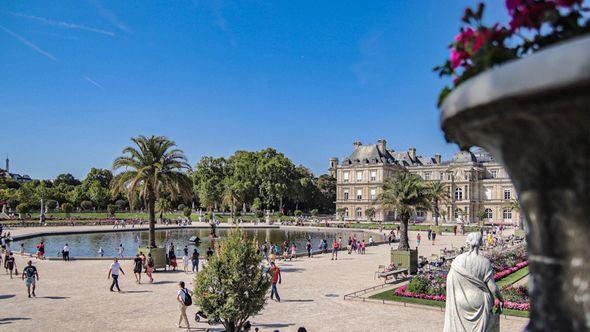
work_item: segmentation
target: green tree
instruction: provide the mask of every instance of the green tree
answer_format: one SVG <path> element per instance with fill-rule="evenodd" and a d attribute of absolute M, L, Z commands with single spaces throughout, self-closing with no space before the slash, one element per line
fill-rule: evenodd
<path fill-rule="evenodd" d="M 107 210 L 109 214 L 109 216 L 114 218 L 117 210 L 117 205 L 113 204 L 108 204 L 107 206 Z"/>
<path fill-rule="evenodd" d="M 19 219 L 22 219 L 24 214 L 25 215 L 27 214 L 31 211 L 31 207 L 29 204 L 25 203 L 21 203 L 16 206 L 16 211 L 19 215 Z"/>
<path fill-rule="evenodd" d="M 262 200 L 261 202 L 260 198 L 256 197 L 253 201 L 250 207 L 251 207 L 251 210 L 257 212 L 262 210 Z"/>
<path fill-rule="evenodd" d="M 273 149 L 269 148 L 259 152 L 260 162 L 258 166 L 257 173 L 260 180 L 259 190 L 260 196 L 268 207 L 276 206 L 282 211 L 284 200 L 289 192 L 293 173 L 295 168 L 292 162 L 282 154 Z"/>
<path fill-rule="evenodd" d="M 336 211 L 337 217 L 342 221 L 343 221 L 345 216 L 346 210 L 346 208 L 344 208 L 340 207 L 342 208 L 337 208 Z"/>
<path fill-rule="evenodd" d="M 111 182 L 113 178 L 113 174 L 110 170 L 97 168 L 92 168 L 89 172 L 83 182 L 83 185 L 89 185 L 98 182 L 102 188 L 109 188 Z"/>
<path fill-rule="evenodd" d="M 87 189 L 87 194 L 89 198 L 92 202 L 98 209 L 102 209 L 106 207 L 110 200 L 110 195 L 108 187 L 102 187 L 101 183 L 97 180 L 93 180 L 89 185 Z"/>
<path fill-rule="evenodd" d="M 118 210 L 122 211 L 126 209 L 128 205 L 128 203 L 127 201 L 122 199 L 119 199 L 115 201 L 115 205 L 116 205 Z"/>
<path fill-rule="evenodd" d="M 123 156 L 118 157 L 113 164 L 114 169 L 125 169 L 112 180 L 112 193 L 115 198 L 120 192 L 126 192 L 129 202 L 134 202 L 137 195 L 141 197 L 145 203 L 149 216 L 149 248 L 156 248 L 155 235 L 155 203 L 161 192 L 169 192 L 172 199 L 179 197 L 189 200 L 192 196 L 192 181 L 183 171 L 191 169 L 182 150 L 176 148 L 176 143 L 162 136 L 140 136 L 132 139 L 136 147 L 130 146 L 123 149 Z"/>
<path fill-rule="evenodd" d="M 328 174 L 323 174 L 318 178 L 317 182 L 317 186 L 321 194 L 320 199 L 322 209 L 324 213 L 330 214 L 335 212 L 336 190 L 336 179 Z"/>
<path fill-rule="evenodd" d="M 295 210 L 294 212 L 294 216 L 298 217 L 302 216 L 303 212 L 300 210 Z"/>
<path fill-rule="evenodd" d="M 219 205 L 221 201 L 223 190 L 223 182 L 226 165 L 226 162 L 224 158 L 203 157 L 195 166 L 192 176 L 194 185 L 194 189 L 201 205 L 211 211 Z"/>
<path fill-rule="evenodd" d="M 71 214 L 74 210 L 74 206 L 72 204 L 68 203 L 64 203 L 61 205 L 61 209 L 63 213 L 64 212 L 66 216 L 67 217 L 69 218 Z"/>
<path fill-rule="evenodd" d="M 268 274 L 264 273 L 261 267 L 262 256 L 258 254 L 253 240 L 246 237 L 244 232 L 239 228 L 229 232 L 227 238 L 221 244 L 217 252 L 197 275 L 195 284 L 194 295 L 195 301 L 206 314 L 211 317 L 216 317 L 221 319 L 226 331 L 231 332 L 241 331 L 244 323 L 252 316 L 260 312 L 264 308 L 266 293 L 270 286 L 270 279 Z"/>
<path fill-rule="evenodd" d="M 449 194 L 446 186 L 439 181 L 434 181 L 429 184 L 427 188 L 427 192 L 430 202 L 431 200 L 432 211 L 434 215 L 435 219 L 435 225 L 438 226 L 439 222 L 439 217 L 440 213 L 439 208 L 439 204 L 443 203 L 447 203 L 449 199 Z"/>
<path fill-rule="evenodd" d="M 401 220 L 401 232 L 398 250 L 409 250 L 408 231 L 408 223 L 411 216 L 418 209 L 426 209 L 430 207 L 429 198 L 427 192 L 427 188 L 423 181 L 416 175 L 406 172 L 399 172 L 395 178 L 387 178 L 383 186 L 383 192 L 378 196 L 383 209 L 387 209 L 394 210 Z"/>
<path fill-rule="evenodd" d="M 376 212 L 375 208 L 371 207 L 370 207 L 366 209 L 365 210 L 365 214 L 367 217 L 369 222 L 373 220 L 371 219 L 375 216 Z"/>
<path fill-rule="evenodd" d="M 192 212 L 191 208 L 187 207 L 185 207 L 182 211 L 183 215 L 185 218 L 189 218 L 190 217 Z"/>
<path fill-rule="evenodd" d="M 64 174 L 59 174 L 53 181 L 54 186 L 57 186 L 61 184 L 66 184 L 72 186 L 76 186 L 81 184 L 82 183 L 71 174 L 69 173 L 62 173 Z"/>

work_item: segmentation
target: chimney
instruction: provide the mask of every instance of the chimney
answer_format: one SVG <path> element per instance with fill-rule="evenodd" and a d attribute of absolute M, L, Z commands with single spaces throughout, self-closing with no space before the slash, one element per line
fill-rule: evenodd
<path fill-rule="evenodd" d="M 434 157 L 436 164 L 441 164 L 441 154 L 436 153 Z"/>
<path fill-rule="evenodd" d="M 330 175 L 335 178 L 336 178 L 336 172 L 339 160 L 337 157 L 334 157 L 330 158 L 329 166 L 328 170 Z"/>
<path fill-rule="evenodd" d="M 415 161 L 416 159 L 416 148 L 412 147 L 410 149 L 409 147 L 408 153 L 411 161 Z"/>
<path fill-rule="evenodd" d="M 379 150 L 383 153 L 385 153 L 386 149 L 386 143 L 387 143 L 385 139 L 380 139 L 378 140 L 378 144 Z"/>
<path fill-rule="evenodd" d="M 355 148 L 356 149 L 361 146 L 362 146 L 362 143 L 358 140 L 356 140 L 353 144 Z"/>

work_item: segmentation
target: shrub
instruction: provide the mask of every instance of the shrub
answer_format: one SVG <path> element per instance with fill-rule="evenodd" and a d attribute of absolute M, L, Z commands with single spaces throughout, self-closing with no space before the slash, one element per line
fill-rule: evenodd
<path fill-rule="evenodd" d="M 268 274 L 263 272 L 261 265 L 262 256 L 258 254 L 252 239 L 246 238 L 244 232 L 239 228 L 229 232 L 226 240 L 222 242 L 216 254 L 212 256 L 209 262 L 196 276 L 194 294 L 194 300 L 209 317 L 221 319 L 226 331 L 231 332 L 241 331 L 243 325 L 249 317 L 257 314 L 262 310 L 266 301 L 266 293 L 270 286 L 270 278 Z"/>
<path fill-rule="evenodd" d="M 117 205 L 118 210 L 125 210 L 125 209 L 128 205 L 128 203 L 124 200 L 117 200 L 115 203 L 116 207 Z"/>
<path fill-rule="evenodd" d="M 188 207 L 186 207 L 182 210 L 183 216 L 187 218 L 190 217 L 191 213 L 192 213 L 192 209 Z"/>
<path fill-rule="evenodd" d="M 257 218 L 262 218 L 264 217 L 264 213 L 261 211 L 257 211 L 256 210 L 255 215 Z"/>
<path fill-rule="evenodd" d="M 74 208 L 72 204 L 68 203 L 65 203 L 61 205 L 61 210 L 65 213 L 66 217 L 69 217 L 72 212 L 73 212 Z"/>
<path fill-rule="evenodd" d="M 7 202 L 8 207 L 12 210 L 13 209 L 14 209 L 19 205 L 19 201 L 15 199 L 9 199 Z"/>
<path fill-rule="evenodd" d="M 93 203 L 91 201 L 85 200 L 80 203 L 80 207 L 84 210 L 88 210 L 92 209 L 93 205 Z"/>
<path fill-rule="evenodd" d="M 58 204 L 59 203 L 55 200 L 48 200 L 45 205 L 47 210 L 49 211 L 51 210 L 55 210 L 57 208 Z"/>
<path fill-rule="evenodd" d="M 118 206 L 114 204 L 111 204 L 107 205 L 107 210 L 110 216 L 114 217 L 117 210 Z"/>
<path fill-rule="evenodd" d="M 16 206 L 16 212 L 20 214 L 26 214 L 30 212 L 31 208 L 30 204 L 22 203 Z"/>
<path fill-rule="evenodd" d="M 296 217 L 300 217 L 302 215 L 302 211 L 300 210 L 296 210 L 295 209 L 294 214 Z"/>
<path fill-rule="evenodd" d="M 186 205 L 184 204 L 179 204 L 177 208 L 178 211 L 183 211 L 186 207 Z"/>

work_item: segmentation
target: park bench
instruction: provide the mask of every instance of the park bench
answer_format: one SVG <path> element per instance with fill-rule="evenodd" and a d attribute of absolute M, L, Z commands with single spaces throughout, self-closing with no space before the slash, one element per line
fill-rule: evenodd
<path fill-rule="evenodd" d="M 404 276 L 404 277 L 408 275 L 408 269 L 404 268 L 400 269 L 389 271 L 380 272 L 376 275 L 380 278 L 383 278 L 385 283 L 391 278 L 396 279 L 397 281 L 400 276 Z"/>

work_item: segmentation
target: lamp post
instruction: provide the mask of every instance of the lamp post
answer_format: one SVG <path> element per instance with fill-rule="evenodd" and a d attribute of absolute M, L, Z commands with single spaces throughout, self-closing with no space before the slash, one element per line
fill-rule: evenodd
<path fill-rule="evenodd" d="M 45 209 L 44 202 L 43 198 L 41 198 L 40 203 L 40 223 L 44 223 L 45 221 Z"/>

